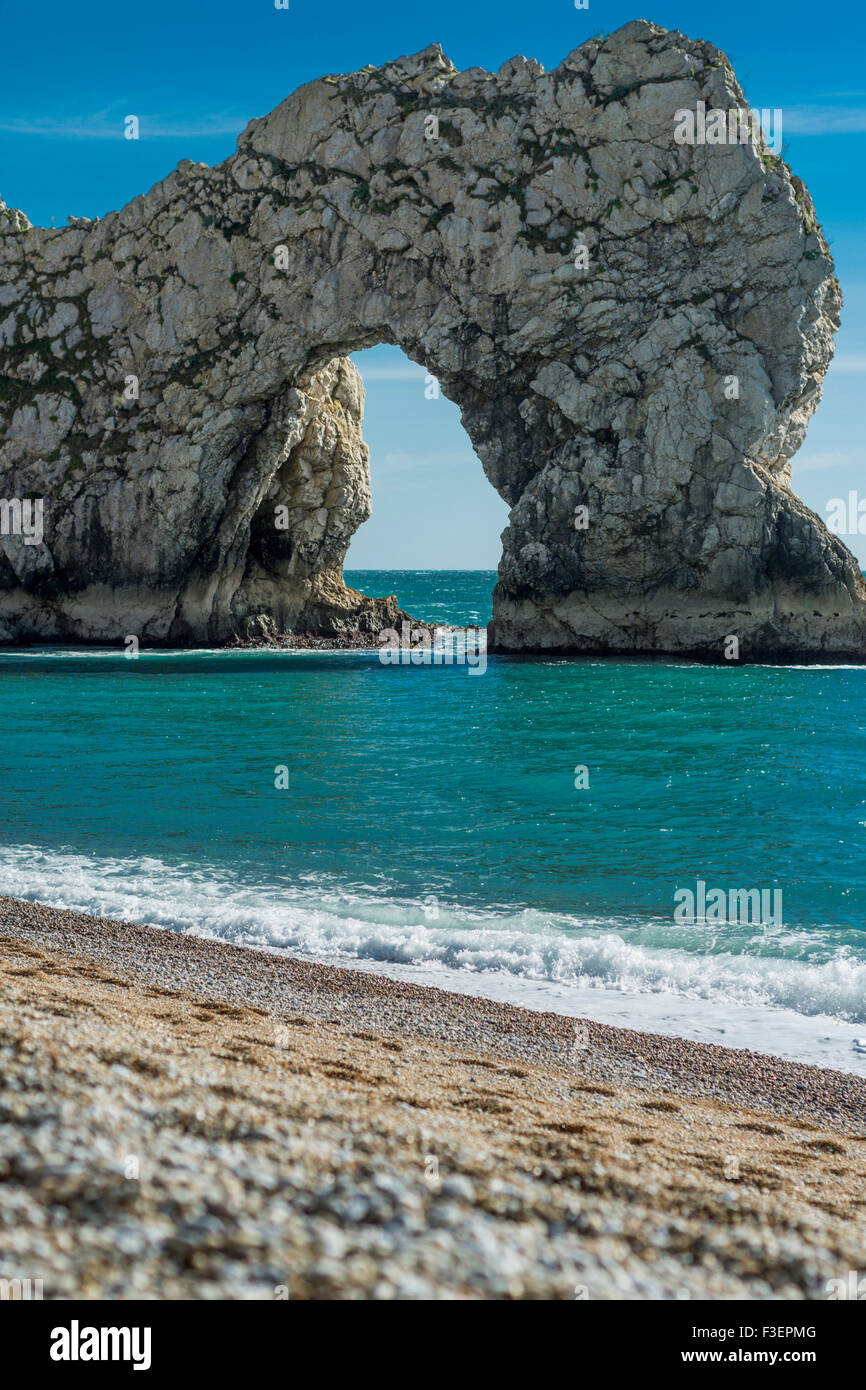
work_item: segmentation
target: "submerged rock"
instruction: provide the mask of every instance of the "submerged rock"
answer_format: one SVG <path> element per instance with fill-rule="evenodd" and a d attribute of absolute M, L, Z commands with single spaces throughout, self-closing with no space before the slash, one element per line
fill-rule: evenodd
<path fill-rule="evenodd" d="M 721 659 L 736 636 L 740 658 L 866 654 L 866 587 L 854 557 L 790 491 L 790 463 L 818 401 L 841 305 L 831 259 L 806 190 L 753 130 L 744 143 L 678 144 L 678 111 L 746 109 L 730 64 L 714 46 L 638 21 L 575 50 L 551 73 L 520 57 L 495 73 L 456 70 L 437 45 L 379 68 L 311 82 L 242 133 L 235 156 L 215 168 L 188 162 L 119 212 L 57 230 L 32 228 L 24 216 L 0 204 L 0 497 L 44 500 L 43 537 L 25 536 L 8 508 L 0 538 L 0 640 L 120 640 L 132 633 L 148 644 L 221 643 L 298 632 L 341 635 L 393 625 L 396 599 L 372 600 L 344 586 L 341 568 L 351 536 L 370 511 L 368 456 L 361 435 L 363 384 L 345 354 L 379 342 L 396 343 L 434 375 L 454 402 L 489 479 L 510 506 L 490 635 L 499 648 L 691 653 Z"/>

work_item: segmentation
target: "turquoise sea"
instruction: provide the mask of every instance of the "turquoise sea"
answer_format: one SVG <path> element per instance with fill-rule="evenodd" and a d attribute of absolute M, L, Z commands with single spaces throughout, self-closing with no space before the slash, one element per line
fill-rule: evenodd
<path fill-rule="evenodd" d="M 130 661 L 120 649 L 0 651 L 0 711 L 4 736 L 0 809 L 0 892 L 392 973 L 547 1008 L 866 1070 L 866 917 L 866 669 L 842 667 L 713 667 L 671 662 L 490 657 L 481 676 L 459 666 L 385 666 L 374 652 L 147 652 Z M 413 615 L 444 623 L 486 623 L 494 573 L 347 572 L 347 581 L 371 594 L 393 593 Z M 781 921 L 682 925 L 674 920 L 675 893 L 702 880 L 711 888 L 782 890 Z M 288 788 L 277 789 L 278 768 L 286 768 Z"/>

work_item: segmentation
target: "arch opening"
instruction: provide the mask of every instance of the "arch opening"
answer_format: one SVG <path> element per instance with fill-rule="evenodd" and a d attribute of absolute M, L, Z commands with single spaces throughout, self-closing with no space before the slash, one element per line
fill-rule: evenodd
<path fill-rule="evenodd" d="M 248 448 L 245 463 L 232 481 L 231 492 L 240 497 L 255 479 L 269 478 L 249 519 L 242 571 L 226 572 L 226 605 L 210 600 L 215 641 L 228 631 L 246 640 L 304 640 L 309 637 L 343 646 L 363 639 L 405 617 L 443 626 L 487 626 L 509 508 L 490 483 L 455 404 L 434 374 L 392 342 L 375 342 L 352 350 L 344 338 L 338 357 L 319 349 L 309 355 L 307 368 L 276 394 L 265 425 Z M 213 572 L 213 557 L 205 556 L 206 568 Z"/>
<path fill-rule="evenodd" d="M 433 374 L 412 360 L 397 346 L 383 345 L 353 353 L 351 360 L 361 375 L 365 393 L 363 434 L 369 453 L 371 511 L 350 540 L 343 566 L 346 586 L 370 596 L 394 592 L 399 606 L 421 621 L 451 625 L 486 626 L 492 615 L 492 593 L 501 556 L 501 534 L 508 522 L 508 506 L 491 486 L 461 422 L 459 409 L 445 394 Z"/>

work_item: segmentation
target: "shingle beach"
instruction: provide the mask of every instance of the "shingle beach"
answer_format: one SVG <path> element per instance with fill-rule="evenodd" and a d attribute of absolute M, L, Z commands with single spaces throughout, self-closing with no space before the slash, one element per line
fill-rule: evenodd
<path fill-rule="evenodd" d="M 538 1298 L 583 1299 L 827 1298 L 830 1284 L 862 1266 L 866 1225 L 866 1079 L 757 1054 L 608 1027 L 193 937 L 3 898 L 0 909 L 0 1278 L 42 1279 L 45 1298 Z"/>

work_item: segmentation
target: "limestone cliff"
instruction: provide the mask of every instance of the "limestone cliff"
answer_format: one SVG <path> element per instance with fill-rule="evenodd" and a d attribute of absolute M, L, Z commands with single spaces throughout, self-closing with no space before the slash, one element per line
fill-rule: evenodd
<path fill-rule="evenodd" d="M 866 653 L 866 587 L 853 556 L 790 491 L 790 463 L 821 394 L 841 298 L 807 191 L 756 135 L 743 144 L 679 145 L 674 138 L 676 111 L 747 106 L 729 63 L 712 45 L 638 21 L 579 48 L 550 73 L 519 57 L 498 72 L 456 71 L 437 46 L 382 67 L 311 82 L 245 130 L 234 156 L 215 168 L 185 162 L 146 195 L 95 223 L 76 218 L 63 230 L 31 228 L 25 216 L 0 205 L 0 499 L 44 498 L 43 542 L 0 535 L 0 638 L 202 643 L 289 631 L 373 630 L 395 610 L 344 588 L 340 569 L 351 535 L 370 510 L 367 453 L 361 439 L 362 386 L 345 353 L 380 342 L 396 343 L 433 373 L 454 402 L 490 481 L 512 507 L 494 601 L 494 639 L 502 648 L 693 652 L 717 658 L 729 633 L 740 637 L 742 657 Z"/>

